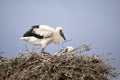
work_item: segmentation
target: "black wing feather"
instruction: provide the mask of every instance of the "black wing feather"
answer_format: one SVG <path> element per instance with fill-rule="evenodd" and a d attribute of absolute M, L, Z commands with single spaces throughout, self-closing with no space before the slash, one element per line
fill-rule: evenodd
<path fill-rule="evenodd" d="M 44 37 L 33 32 L 34 27 L 35 28 L 39 28 L 39 26 L 37 25 L 34 26 L 31 26 L 33 27 L 22 36 L 25 37 L 31 37 L 31 36 L 35 37 L 39 39 L 42 39 Z"/>

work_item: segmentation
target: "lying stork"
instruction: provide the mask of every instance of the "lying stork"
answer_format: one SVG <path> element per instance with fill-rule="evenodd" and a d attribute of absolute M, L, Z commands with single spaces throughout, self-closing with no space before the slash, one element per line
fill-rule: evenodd
<path fill-rule="evenodd" d="M 69 54 L 75 50 L 75 48 L 71 46 L 67 46 L 69 47 L 66 47 L 64 53 L 69 53 Z"/>
<path fill-rule="evenodd" d="M 52 27 L 45 25 L 34 25 L 36 26 L 32 26 L 32 28 L 24 34 L 22 38 L 21 39 L 27 42 L 29 42 L 34 45 L 40 45 L 42 49 L 41 48 L 41 53 L 43 56 L 45 52 L 44 51 L 45 47 L 49 44 L 53 42 L 53 43 L 57 44 L 61 42 L 62 41 L 62 37 L 65 41 L 66 39 L 64 35 L 63 30 L 61 27 L 56 27 L 58 28 L 54 29 Z"/>

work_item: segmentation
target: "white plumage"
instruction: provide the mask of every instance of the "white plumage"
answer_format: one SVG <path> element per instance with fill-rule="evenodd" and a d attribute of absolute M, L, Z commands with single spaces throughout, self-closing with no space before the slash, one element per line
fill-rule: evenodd
<path fill-rule="evenodd" d="M 54 29 L 51 27 L 47 25 L 34 25 L 36 26 L 32 26 L 32 28 L 24 34 L 22 38 L 21 39 L 25 41 L 29 42 L 34 45 L 40 45 L 42 49 L 41 52 L 42 53 L 43 53 L 46 46 L 52 42 L 56 44 L 60 43 L 62 39 L 61 37 L 63 37 L 64 40 L 66 40 L 65 35 L 64 37 L 63 31 L 61 27 L 56 27 L 58 28 Z"/>
<path fill-rule="evenodd" d="M 74 49 L 72 46 L 68 46 L 68 48 L 67 46 L 64 52 L 65 53 L 70 53 L 75 50 Z"/>

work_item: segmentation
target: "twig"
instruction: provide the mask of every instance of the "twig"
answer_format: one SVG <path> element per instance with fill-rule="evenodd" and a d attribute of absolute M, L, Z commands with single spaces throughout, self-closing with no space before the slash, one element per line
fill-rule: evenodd
<path fill-rule="evenodd" d="M 62 45 L 62 48 L 64 48 L 64 44 L 67 42 L 72 41 L 72 39 L 64 41 L 63 41 L 61 45 Z"/>
<path fill-rule="evenodd" d="M 64 49 L 62 49 L 57 52 L 57 53 L 61 53 Z"/>
<path fill-rule="evenodd" d="M 82 45 L 74 49 L 72 52 L 79 50 L 81 50 L 78 52 L 82 53 L 86 51 L 88 51 L 92 48 L 88 47 L 92 44 L 84 45 L 86 44 Z"/>
<path fill-rule="evenodd" d="M 77 69 L 75 68 L 79 69 L 83 68 L 84 69 L 88 69 L 94 71 L 96 70 L 88 67 L 90 66 L 78 66 L 80 67 L 72 66 L 57 66 L 60 68 L 73 68 Z"/>
<path fill-rule="evenodd" d="M 30 51 L 27 45 L 25 45 L 25 50 L 30 53 Z"/>

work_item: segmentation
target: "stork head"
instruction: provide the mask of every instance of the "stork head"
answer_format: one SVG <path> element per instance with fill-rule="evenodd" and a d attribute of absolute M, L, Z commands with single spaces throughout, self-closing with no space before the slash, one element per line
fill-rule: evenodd
<path fill-rule="evenodd" d="M 57 27 L 56 30 L 65 41 L 66 39 L 64 35 L 63 30 L 61 27 Z"/>

